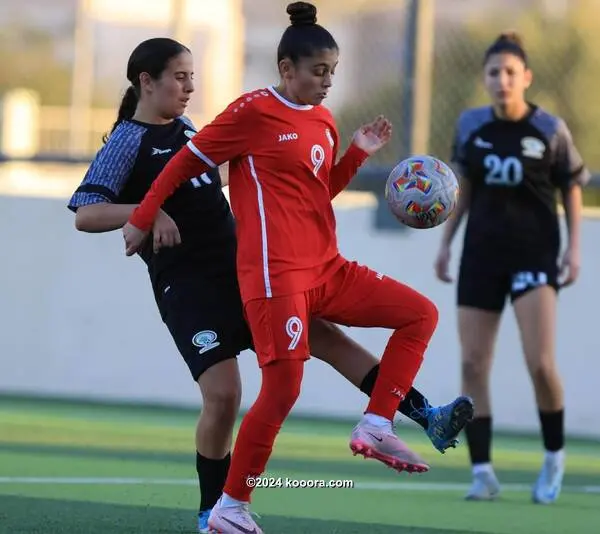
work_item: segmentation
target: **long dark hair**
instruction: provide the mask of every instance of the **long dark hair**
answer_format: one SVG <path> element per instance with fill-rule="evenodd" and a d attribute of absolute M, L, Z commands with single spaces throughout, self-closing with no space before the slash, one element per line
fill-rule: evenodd
<path fill-rule="evenodd" d="M 127 78 L 131 84 L 124 93 L 118 112 L 116 120 L 109 134 L 104 136 L 103 141 L 106 142 L 109 136 L 123 120 L 131 119 L 135 113 L 140 96 L 140 75 L 146 71 L 153 79 L 159 79 L 171 59 L 185 51 L 189 52 L 189 49 L 182 44 L 170 38 L 152 38 L 141 43 L 135 48 L 129 58 L 127 66 Z"/>

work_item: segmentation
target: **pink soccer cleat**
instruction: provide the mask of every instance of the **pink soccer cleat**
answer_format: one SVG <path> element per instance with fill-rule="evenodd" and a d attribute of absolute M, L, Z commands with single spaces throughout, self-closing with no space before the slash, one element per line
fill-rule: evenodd
<path fill-rule="evenodd" d="M 231 506 L 223 506 L 223 497 L 221 497 L 211 511 L 208 521 L 208 532 L 219 534 L 263 534 L 263 532 L 253 519 L 247 504 L 243 504 Z"/>
<path fill-rule="evenodd" d="M 419 473 L 427 472 L 430 468 L 421 457 L 412 451 L 408 447 L 394 432 L 391 426 L 387 428 L 370 424 L 362 419 L 354 429 L 351 436 L 350 447 L 355 455 L 360 454 L 367 458 L 373 458 L 400 472 Z"/>

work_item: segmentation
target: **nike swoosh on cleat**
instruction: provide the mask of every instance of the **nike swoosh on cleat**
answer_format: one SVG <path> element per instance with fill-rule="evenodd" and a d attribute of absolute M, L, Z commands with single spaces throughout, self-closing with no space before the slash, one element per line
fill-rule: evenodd
<path fill-rule="evenodd" d="M 381 442 L 383 441 L 383 438 L 378 437 L 372 434 L 373 433 L 367 433 L 371 436 L 378 441 Z"/>
<path fill-rule="evenodd" d="M 241 532 L 245 534 L 257 534 L 258 531 L 254 528 L 251 530 L 247 529 L 241 525 L 237 523 L 233 522 L 228 519 L 224 517 L 220 518 L 224 521 L 225 521 L 231 525 L 233 527 L 237 529 Z"/>

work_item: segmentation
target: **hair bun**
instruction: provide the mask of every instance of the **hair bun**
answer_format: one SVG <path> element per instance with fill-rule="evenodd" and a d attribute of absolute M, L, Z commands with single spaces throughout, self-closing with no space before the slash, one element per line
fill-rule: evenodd
<path fill-rule="evenodd" d="M 523 40 L 519 33 L 513 30 L 503 32 L 497 39 L 496 42 L 499 43 L 511 43 L 523 48 L 524 44 Z"/>
<path fill-rule="evenodd" d="M 317 22 L 317 9 L 314 5 L 307 2 L 295 2 L 287 5 L 287 12 L 290 17 L 291 25 L 294 26 L 306 26 L 315 25 Z"/>

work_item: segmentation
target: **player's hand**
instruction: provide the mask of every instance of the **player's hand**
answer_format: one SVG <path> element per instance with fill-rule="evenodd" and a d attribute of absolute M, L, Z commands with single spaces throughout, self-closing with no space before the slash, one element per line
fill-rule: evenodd
<path fill-rule="evenodd" d="M 373 122 L 363 125 L 360 129 L 355 132 L 353 139 L 354 144 L 371 156 L 388 143 L 392 135 L 392 125 L 390 121 L 383 116 L 378 116 Z"/>
<path fill-rule="evenodd" d="M 173 247 L 181 244 L 181 238 L 178 227 L 172 218 L 162 210 L 160 210 L 153 227 L 153 249 L 154 253 L 158 253 L 161 247 Z"/>
<path fill-rule="evenodd" d="M 563 256 L 561 262 L 561 271 L 560 275 L 563 280 L 560 287 L 566 287 L 573 284 L 578 278 L 580 270 L 580 253 L 578 248 L 568 247 Z"/>
<path fill-rule="evenodd" d="M 123 235 L 125 243 L 126 252 L 126 256 L 131 256 L 137 253 L 148 236 L 148 232 L 145 232 L 134 226 L 128 222 L 122 227 Z"/>
<path fill-rule="evenodd" d="M 450 247 L 446 245 L 442 245 L 440 249 L 436 258 L 434 266 L 437 278 L 443 282 L 451 283 L 453 280 L 449 273 L 449 266 L 451 254 Z"/>

